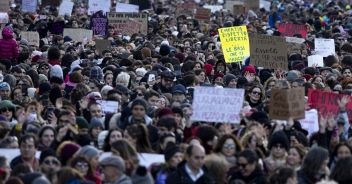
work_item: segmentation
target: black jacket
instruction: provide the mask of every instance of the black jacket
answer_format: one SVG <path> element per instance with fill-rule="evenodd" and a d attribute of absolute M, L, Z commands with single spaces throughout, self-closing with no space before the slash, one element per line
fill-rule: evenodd
<path fill-rule="evenodd" d="M 204 173 L 198 180 L 194 182 L 187 173 L 185 169 L 185 167 L 186 161 L 184 161 L 180 163 L 175 172 L 174 172 L 167 177 L 166 184 L 215 184 L 215 181 L 212 176 L 208 173 L 206 168 L 204 167 L 202 168 L 204 172 Z"/>
<path fill-rule="evenodd" d="M 258 168 L 254 171 L 248 176 L 247 177 L 243 176 L 242 175 L 239 171 L 234 173 L 230 178 L 230 183 L 237 180 L 242 181 L 247 184 L 268 184 L 268 182 L 263 172 Z"/>

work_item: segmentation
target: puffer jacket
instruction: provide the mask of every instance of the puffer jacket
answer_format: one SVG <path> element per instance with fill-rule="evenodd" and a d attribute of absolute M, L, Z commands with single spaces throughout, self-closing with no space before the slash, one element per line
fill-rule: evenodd
<path fill-rule="evenodd" d="M 8 59 L 12 61 L 15 61 L 17 58 L 19 54 L 19 47 L 16 41 L 13 37 L 13 32 L 11 28 L 9 27 L 5 27 L 2 31 L 2 35 L 3 39 L 0 39 L 0 59 Z"/>

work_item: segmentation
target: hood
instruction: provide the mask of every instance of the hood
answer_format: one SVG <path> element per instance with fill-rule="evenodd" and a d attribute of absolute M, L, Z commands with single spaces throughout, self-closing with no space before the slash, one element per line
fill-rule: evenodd
<path fill-rule="evenodd" d="M 2 31 L 2 35 L 4 39 L 12 39 L 13 37 L 13 32 L 11 28 L 9 27 L 5 27 Z"/>

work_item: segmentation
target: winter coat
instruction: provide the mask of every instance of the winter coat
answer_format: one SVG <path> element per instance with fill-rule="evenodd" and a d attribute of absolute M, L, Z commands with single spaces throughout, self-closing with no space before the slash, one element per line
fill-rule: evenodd
<path fill-rule="evenodd" d="M 2 35 L 3 39 L 0 39 L 0 59 L 8 59 L 12 61 L 14 61 L 18 58 L 19 52 L 19 47 L 16 41 L 13 37 L 13 32 L 11 28 L 9 27 L 5 27 L 2 31 Z"/>

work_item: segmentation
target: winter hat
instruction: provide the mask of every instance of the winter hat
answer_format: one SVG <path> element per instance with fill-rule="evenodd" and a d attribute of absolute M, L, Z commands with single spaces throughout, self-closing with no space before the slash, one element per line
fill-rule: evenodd
<path fill-rule="evenodd" d="M 210 76 L 213 69 L 213 66 L 210 64 L 205 64 L 204 67 L 205 74 L 208 76 Z"/>
<path fill-rule="evenodd" d="M 89 125 L 87 121 L 84 117 L 80 116 L 76 117 L 76 124 L 78 125 L 78 129 L 84 129 L 84 128 L 88 129 Z"/>
<path fill-rule="evenodd" d="M 253 65 L 249 65 L 245 67 L 244 66 L 243 73 L 243 74 L 247 72 L 251 73 L 256 74 L 256 70 L 254 66 Z"/>
<path fill-rule="evenodd" d="M 224 76 L 224 74 L 219 72 L 220 73 L 216 73 L 214 77 L 214 81 L 216 78 L 220 78 L 218 77 L 223 78 Z"/>
<path fill-rule="evenodd" d="M 59 98 L 63 97 L 63 93 L 62 95 L 61 90 L 60 88 L 56 86 L 57 87 L 52 88 L 49 94 L 49 98 L 51 103 L 54 105 L 56 104 L 56 100 Z"/>
<path fill-rule="evenodd" d="M 10 86 L 12 88 L 14 88 L 16 85 L 16 80 L 15 76 L 11 74 L 8 74 L 4 76 L 3 82 L 7 82 Z"/>
<path fill-rule="evenodd" d="M 118 170 L 122 172 L 123 174 L 125 171 L 125 164 L 123 159 L 119 156 L 111 156 L 104 158 L 100 163 L 100 165 L 104 167 L 105 166 L 112 166 L 118 168 Z"/>
<path fill-rule="evenodd" d="M 167 115 L 174 115 L 174 114 L 170 108 L 166 107 L 162 109 L 161 109 L 158 114 L 158 117 L 161 118 Z"/>
<path fill-rule="evenodd" d="M 46 77 L 44 74 L 39 74 L 39 84 L 40 84 L 44 82 L 48 81 L 47 75 Z"/>
<path fill-rule="evenodd" d="M 58 158 L 57 157 L 57 156 L 54 150 L 50 149 L 45 149 L 47 150 L 42 151 L 40 155 L 39 163 L 42 164 L 42 163 L 45 159 L 46 158 L 50 156 Z"/>
<path fill-rule="evenodd" d="M 6 82 L 1 82 L 0 85 L 0 90 L 7 90 L 11 91 L 11 89 L 10 85 Z"/>
<path fill-rule="evenodd" d="M 16 106 L 9 100 L 2 100 L 0 103 L 0 110 L 5 109 L 9 109 L 15 111 L 16 110 Z"/>
<path fill-rule="evenodd" d="M 147 70 L 146 69 L 142 67 L 143 68 L 138 68 L 136 69 L 136 73 L 138 77 L 143 77 L 147 72 Z"/>
<path fill-rule="evenodd" d="M 95 79 L 99 81 L 102 81 L 103 79 L 103 73 L 102 69 L 98 66 L 95 66 L 91 68 L 90 73 L 90 79 Z"/>
<path fill-rule="evenodd" d="M 102 87 L 101 92 L 100 92 L 102 96 L 107 96 L 107 95 L 110 90 L 114 90 L 112 89 L 114 88 L 108 85 L 106 85 Z"/>
<path fill-rule="evenodd" d="M 290 82 L 292 82 L 298 79 L 299 77 L 297 73 L 298 72 L 293 71 L 289 71 L 287 74 L 287 75 L 286 79 Z"/>
<path fill-rule="evenodd" d="M 61 66 L 57 65 L 55 65 L 51 67 L 50 72 L 50 77 L 57 77 L 63 79 L 63 72 Z"/>
<path fill-rule="evenodd" d="M 170 52 L 170 47 L 168 45 L 164 44 L 163 43 L 160 47 L 160 48 L 159 52 L 161 56 L 167 56 Z"/>
<path fill-rule="evenodd" d="M 37 178 L 33 180 L 32 184 L 51 184 L 51 182 L 44 176 L 40 176 L 42 177 L 37 177 Z"/>
<path fill-rule="evenodd" d="M 173 94 L 176 93 L 186 94 L 186 90 L 185 86 L 182 85 L 182 84 L 179 84 L 175 85 L 172 91 Z"/>
<path fill-rule="evenodd" d="M 92 129 L 96 127 L 100 127 L 103 128 L 103 123 L 99 118 L 93 117 L 90 122 L 89 127 L 89 129 Z"/>
<path fill-rule="evenodd" d="M 268 116 L 265 112 L 259 111 L 255 112 L 254 112 L 247 118 L 250 120 L 256 121 L 260 123 L 261 124 L 265 124 L 269 122 L 270 121 Z"/>
<path fill-rule="evenodd" d="M 65 36 L 64 38 L 64 42 L 71 42 L 72 40 L 73 39 L 69 36 Z"/>
<path fill-rule="evenodd" d="M 260 71 L 260 76 L 259 77 L 262 84 L 264 84 L 269 78 L 273 77 L 271 73 L 268 71 L 262 71 L 261 73 Z"/>
<path fill-rule="evenodd" d="M 238 78 L 237 84 L 237 88 L 244 88 L 244 87 L 248 82 L 248 81 L 244 76 L 243 78 L 242 76 Z"/>
<path fill-rule="evenodd" d="M 177 146 L 173 143 L 169 142 L 171 143 L 168 143 L 165 149 L 164 154 L 165 161 L 169 161 L 175 154 L 181 152 L 178 146 Z"/>
<path fill-rule="evenodd" d="M 236 79 L 236 76 L 232 74 L 226 74 L 224 77 L 224 82 L 225 86 L 228 86 L 231 81 Z"/>
<path fill-rule="evenodd" d="M 303 74 L 303 76 L 308 82 L 312 77 L 312 75 L 308 74 Z"/>
<path fill-rule="evenodd" d="M 282 131 L 278 131 L 274 133 L 273 133 L 270 139 L 268 146 L 269 150 L 273 147 L 278 144 L 282 144 L 280 145 L 285 148 L 286 151 L 290 150 L 289 149 L 289 140 L 286 134 Z"/>
<path fill-rule="evenodd" d="M 99 150 L 93 146 L 89 145 L 85 145 L 87 146 L 83 146 L 78 152 L 78 155 L 81 156 L 86 157 L 90 159 L 95 158 L 93 157 L 99 156 Z"/>
<path fill-rule="evenodd" d="M 79 145 L 73 142 L 69 141 L 63 141 L 65 142 L 61 143 L 57 149 L 56 153 L 58 157 L 59 157 L 62 164 L 62 165 L 66 165 L 67 161 L 72 158 L 74 154 L 78 151 L 79 151 L 80 147 Z"/>
<path fill-rule="evenodd" d="M 21 178 L 24 184 L 31 184 L 35 183 L 33 182 L 34 180 L 43 176 L 43 174 L 38 172 L 30 172 L 32 173 L 28 173 L 23 176 L 21 177 L 23 178 Z"/>
<path fill-rule="evenodd" d="M 132 103 L 131 108 L 132 110 L 134 106 L 139 105 L 143 106 L 146 111 L 147 109 L 147 104 L 145 100 L 141 99 L 135 99 Z"/>

